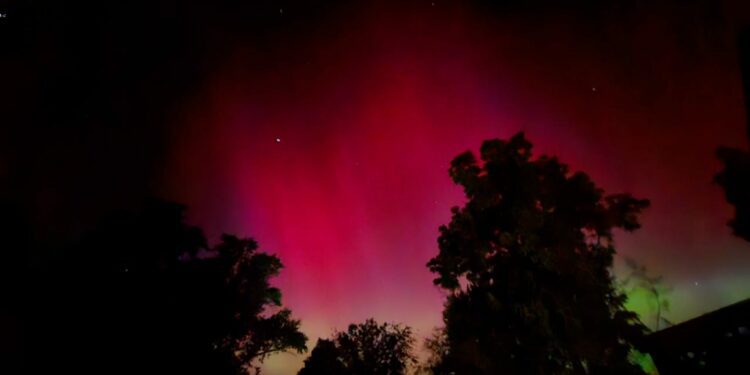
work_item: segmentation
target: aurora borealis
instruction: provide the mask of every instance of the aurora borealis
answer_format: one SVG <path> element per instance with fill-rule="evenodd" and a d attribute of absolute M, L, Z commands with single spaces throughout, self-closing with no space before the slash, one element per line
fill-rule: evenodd
<path fill-rule="evenodd" d="M 191 206 L 190 218 L 216 236 L 221 230 L 255 236 L 265 250 L 278 253 L 287 267 L 277 282 L 284 292 L 285 304 L 293 309 L 311 337 L 325 336 L 351 322 L 371 317 L 410 324 L 422 335 L 440 323 L 441 299 L 424 264 L 436 251 L 437 226 L 448 221 L 450 207 L 462 203 L 461 191 L 447 178 L 448 161 L 462 151 L 477 149 L 482 140 L 525 131 L 539 153 L 555 154 L 575 169 L 585 171 L 608 192 L 626 191 L 653 201 L 640 232 L 616 236 L 621 255 L 635 258 L 675 287 L 669 319 L 680 321 L 750 296 L 750 253 L 746 244 L 731 236 L 725 224 L 732 211 L 711 179 L 719 164 L 712 154 L 718 144 L 746 147 L 741 87 L 731 26 L 711 24 L 701 18 L 702 6 L 687 7 L 684 14 L 659 18 L 668 8 L 646 7 L 630 15 L 602 14 L 598 24 L 579 11 L 501 15 L 484 13 L 482 7 L 424 2 L 392 7 L 374 5 L 342 6 L 316 22 L 300 22 L 292 7 L 282 13 L 291 19 L 268 43 L 241 45 L 172 118 L 172 146 L 162 191 Z M 296 360 L 286 355 L 269 363 L 269 368 L 285 368 Z M 636 296 L 631 304 L 642 313 L 650 312 Z M 690 16 L 703 23 L 686 24 Z"/>
<path fill-rule="evenodd" d="M 534 154 L 556 155 L 574 170 L 585 171 L 607 193 L 626 192 L 652 201 L 636 234 L 616 233 L 619 273 L 624 255 L 633 258 L 673 287 L 667 319 L 678 322 L 750 297 L 750 244 L 733 236 L 726 224 L 733 212 L 712 179 L 721 166 L 714 153 L 719 145 L 748 149 L 747 120 L 736 41 L 739 30 L 750 25 L 750 5 L 743 0 L 637 1 L 595 5 L 582 1 L 557 6 L 548 1 L 419 1 L 387 2 L 263 2 L 234 13 L 216 5 L 142 5 L 127 9 L 94 7 L 90 14 L 106 14 L 121 23 L 100 21 L 72 6 L 19 21 L 15 8 L 1 9 L 0 30 L 22 30 L 25 39 L 7 48 L 35 56 L 33 64 L 9 57 L 4 63 L 18 72 L 6 82 L 13 91 L 2 98 L 29 98 L 28 104 L 13 106 L 7 118 L 19 121 L 18 130 L 1 129 L 0 176 L 21 183 L 29 218 L 45 245 L 68 233 L 84 232 L 99 214 L 151 194 L 188 205 L 188 222 L 203 227 L 212 243 L 224 232 L 256 238 L 262 250 L 277 254 L 286 266 L 275 283 L 311 341 L 368 318 L 411 325 L 421 337 L 440 324 L 443 298 L 425 264 L 437 251 L 438 227 L 450 220 L 450 208 L 463 203 L 463 192 L 451 182 L 447 172 L 450 160 L 464 150 L 476 151 L 484 139 L 508 137 L 522 130 L 534 144 Z M 293 374 L 305 357 L 281 353 L 265 363 L 267 374 Z M 651 313 L 642 296 L 634 295 L 629 305 L 648 319 Z M 4 162 L 15 152 L 24 167 L 14 168 Z M 143 29 L 128 18 L 149 18 Z M 154 38 L 143 30 L 158 30 L 168 37 Z"/>

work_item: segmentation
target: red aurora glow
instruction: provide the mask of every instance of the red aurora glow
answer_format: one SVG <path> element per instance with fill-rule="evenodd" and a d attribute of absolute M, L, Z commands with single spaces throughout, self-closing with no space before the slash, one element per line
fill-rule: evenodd
<path fill-rule="evenodd" d="M 732 211 L 710 179 L 719 166 L 712 153 L 717 145 L 744 146 L 744 116 L 739 75 L 733 50 L 708 51 L 678 42 L 682 25 L 645 17 L 632 32 L 622 33 L 618 27 L 632 27 L 633 20 L 615 15 L 608 26 L 580 23 L 577 14 L 537 15 L 532 28 L 523 16 L 494 20 L 467 6 L 432 6 L 428 3 L 397 7 L 359 6 L 338 10 L 319 23 L 277 31 L 272 43 L 264 39 L 237 46 L 222 69 L 175 112 L 171 152 L 162 192 L 190 207 L 190 220 L 208 229 L 212 237 L 223 231 L 256 237 L 264 250 L 279 254 L 286 267 L 277 281 L 284 293 L 284 301 L 303 322 L 303 328 L 313 339 L 368 317 L 411 324 L 421 335 L 440 323 L 442 298 L 424 264 L 436 251 L 437 227 L 449 220 L 449 207 L 462 203 L 462 192 L 447 177 L 449 159 L 467 149 L 476 150 L 483 139 L 509 136 L 522 129 L 534 143 L 536 153 L 556 154 L 575 169 L 587 171 L 607 192 L 626 191 L 653 200 L 639 234 L 618 236 L 621 253 L 633 256 L 670 280 L 676 288 L 674 307 L 677 321 L 749 296 L 750 251 L 724 227 Z M 301 360 L 285 357 L 285 366 L 298 367 Z"/>

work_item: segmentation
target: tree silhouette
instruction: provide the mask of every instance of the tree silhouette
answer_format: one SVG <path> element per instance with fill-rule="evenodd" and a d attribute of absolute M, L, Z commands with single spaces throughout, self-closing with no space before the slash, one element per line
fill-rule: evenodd
<path fill-rule="evenodd" d="M 419 373 L 432 374 L 444 374 L 449 372 L 445 367 L 443 361 L 449 353 L 449 349 L 446 331 L 443 327 L 438 327 L 433 330 L 430 336 L 424 340 L 424 348 L 428 356 L 420 367 Z"/>
<path fill-rule="evenodd" d="M 227 303 L 229 308 L 224 311 L 227 333 L 221 336 L 216 344 L 218 350 L 225 351 L 231 355 L 239 368 L 258 371 L 258 367 L 251 367 L 254 360 L 263 360 L 270 354 L 291 349 L 301 353 L 305 351 L 306 336 L 299 331 L 299 321 L 292 319 L 290 310 L 281 307 L 281 293 L 279 289 L 270 286 L 269 279 L 279 274 L 282 264 L 276 256 L 257 252 L 258 244 L 252 239 L 242 239 L 229 235 L 223 235 L 221 243 L 213 250 L 209 252 L 221 271 L 217 276 L 224 276 L 226 286 L 230 294 Z"/>
<path fill-rule="evenodd" d="M 325 339 L 319 339 L 316 345 L 313 349 L 310 356 L 305 361 L 304 367 L 299 371 L 298 375 L 343 375 L 348 374 L 347 370 L 341 358 L 341 354 L 334 341 Z"/>
<path fill-rule="evenodd" d="M 662 325 L 668 327 L 674 324 L 669 320 L 664 318 L 663 314 L 669 312 L 670 306 L 668 295 L 672 292 L 672 288 L 665 284 L 662 276 L 653 276 L 649 274 L 645 266 L 637 263 L 636 261 L 630 258 L 625 258 L 626 265 L 630 271 L 621 284 L 625 288 L 631 293 L 641 290 L 648 294 L 653 306 L 655 315 L 654 330 L 659 330 Z"/>
<path fill-rule="evenodd" d="M 335 333 L 333 340 L 319 340 L 311 355 L 305 362 L 305 367 L 298 373 L 302 375 L 329 374 L 376 375 L 396 375 L 405 374 L 408 368 L 417 363 L 412 351 L 414 339 L 410 328 L 396 324 L 383 323 L 379 324 L 371 318 L 362 323 L 350 325 L 346 331 Z"/>
<path fill-rule="evenodd" d="M 735 207 L 735 217 L 729 221 L 729 226 L 732 228 L 735 235 L 750 242 L 750 153 L 737 149 L 725 147 L 720 147 L 717 151 L 717 156 L 725 166 L 714 178 L 714 181 L 720 185 L 724 190 L 727 201 Z"/>
<path fill-rule="evenodd" d="M 75 370 L 84 374 L 102 373 L 121 374 L 147 373 L 202 374 L 232 374 L 257 372 L 256 364 L 273 352 L 286 350 L 305 351 L 306 337 L 299 330 L 299 321 L 292 319 L 290 311 L 281 307 L 281 292 L 269 284 L 270 279 L 278 274 L 283 265 L 276 256 L 259 252 L 257 243 L 253 239 L 224 235 L 218 245 L 210 248 L 200 229 L 183 223 L 184 206 L 151 199 L 138 214 L 119 213 L 106 220 L 74 249 L 66 251 L 60 261 L 36 284 L 38 303 L 30 310 L 40 337 L 46 337 L 52 359 L 48 361 L 30 361 L 31 372 Z"/>
<path fill-rule="evenodd" d="M 479 160 L 469 151 L 452 160 L 449 172 L 452 180 L 463 187 L 468 200 L 463 208 L 452 208 L 452 219 L 448 225 L 440 227 L 439 254 L 428 262 L 428 268 L 438 276 L 433 283 L 450 292 L 445 306 L 444 317 L 447 351 L 437 372 L 461 374 L 639 374 L 643 371 L 627 359 L 631 350 L 638 347 L 646 328 L 640 323 L 636 314 L 623 308 L 626 298 L 615 286 L 611 269 L 615 252 L 612 230 L 616 228 L 632 231 L 639 228 L 638 215 L 649 203 L 626 194 L 606 195 L 582 172 L 570 174 L 567 166 L 553 157 L 542 156 L 532 160 L 531 145 L 520 132 L 508 141 L 490 140 L 482 143 Z"/>

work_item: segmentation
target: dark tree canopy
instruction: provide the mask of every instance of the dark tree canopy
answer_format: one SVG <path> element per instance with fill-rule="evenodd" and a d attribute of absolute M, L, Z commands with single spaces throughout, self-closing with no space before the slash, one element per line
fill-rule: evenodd
<path fill-rule="evenodd" d="M 337 374 L 358 375 L 396 375 L 405 374 L 408 368 L 417 362 L 411 350 L 414 342 L 411 329 L 400 325 L 387 323 L 379 324 L 372 319 L 368 319 L 362 324 L 351 324 L 346 331 L 335 333 L 333 340 L 319 340 L 311 355 L 305 362 L 304 368 L 300 370 L 299 375 Z"/>
<path fill-rule="evenodd" d="M 105 221 L 78 246 L 67 251 L 55 267 L 39 277 L 35 286 L 40 297 L 33 305 L 31 319 L 39 337 L 46 337 L 44 344 L 51 357 L 44 361 L 28 361 L 28 368 L 33 373 L 54 371 L 59 372 L 127 374 L 144 373 L 180 374 L 234 374 L 252 372 L 257 361 L 261 361 L 270 353 L 287 350 L 305 351 L 306 336 L 299 331 L 299 321 L 292 319 L 290 311 L 281 307 L 281 292 L 269 284 L 270 279 L 278 274 L 283 265 L 276 256 L 259 252 L 257 242 L 225 234 L 218 245 L 210 248 L 200 229 L 184 224 L 183 206 L 152 199 L 138 214 L 118 214 Z"/>
<path fill-rule="evenodd" d="M 316 345 L 313 349 L 310 356 L 305 361 L 304 367 L 299 371 L 298 375 L 344 375 L 348 373 L 341 357 L 341 353 L 333 340 L 319 339 Z"/>
<path fill-rule="evenodd" d="M 553 157 L 532 158 L 532 145 L 520 132 L 508 141 L 490 140 L 482 143 L 479 160 L 469 151 L 453 159 L 449 172 L 452 179 L 463 187 L 468 200 L 464 207 L 453 207 L 450 224 L 440 227 L 439 254 L 428 262 L 428 268 L 437 275 L 434 283 L 450 292 L 444 312 L 446 354 L 434 367 L 436 373 L 477 374 L 637 374 L 643 372 L 628 360 L 631 350 L 637 347 L 646 329 L 635 314 L 624 308 L 625 297 L 615 286 L 611 269 L 615 252 L 612 231 L 616 228 L 632 231 L 639 228 L 638 216 L 650 203 L 626 194 L 605 195 L 584 172 L 570 173 L 567 166 Z"/>
<path fill-rule="evenodd" d="M 717 156 L 724 165 L 724 169 L 719 172 L 715 177 L 715 182 L 719 184 L 724 190 L 727 201 L 735 207 L 735 214 L 734 218 L 730 220 L 729 225 L 732 229 L 735 235 L 750 242 L 750 153 L 740 150 L 726 147 L 722 147 L 717 150 Z"/>

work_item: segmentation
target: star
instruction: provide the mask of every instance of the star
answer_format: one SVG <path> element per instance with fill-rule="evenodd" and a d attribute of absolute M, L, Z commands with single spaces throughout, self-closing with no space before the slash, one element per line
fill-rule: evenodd
<path fill-rule="evenodd" d="M 281 138 L 277 137 L 276 139 L 275 137 L 275 142 L 277 143 L 281 143 Z"/>

